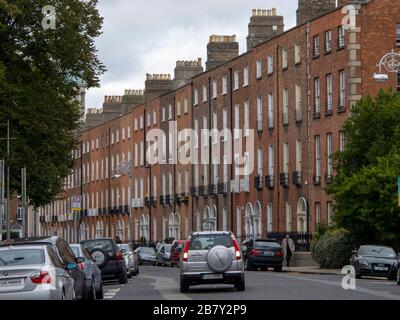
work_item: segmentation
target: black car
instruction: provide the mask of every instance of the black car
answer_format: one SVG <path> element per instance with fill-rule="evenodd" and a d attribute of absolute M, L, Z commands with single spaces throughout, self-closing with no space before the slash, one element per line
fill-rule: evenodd
<path fill-rule="evenodd" d="M 85 240 L 80 243 L 89 251 L 98 267 L 100 268 L 103 279 L 117 279 L 120 284 L 125 284 L 128 282 L 128 278 L 127 271 L 123 254 L 119 249 L 117 243 L 111 238 L 101 238 L 99 239 Z"/>
<path fill-rule="evenodd" d="M 389 247 L 372 245 L 361 245 L 357 251 L 353 251 L 353 255 L 350 259 L 350 263 L 355 269 L 356 274 L 356 278 L 359 279 L 363 276 L 371 276 L 386 277 L 391 280 L 394 280 L 396 277 L 398 269 L 398 256 L 394 249 Z"/>
<path fill-rule="evenodd" d="M 283 250 L 281 245 L 278 240 L 272 239 L 247 239 L 242 244 L 242 252 L 244 256 L 245 262 L 245 266 L 246 270 L 255 270 L 259 268 L 263 270 L 268 270 L 269 267 L 274 269 L 274 271 L 282 272 L 282 265 L 284 258 Z"/>
<path fill-rule="evenodd" d="M 12 245 L 43 244 L 50 244 L 55 247 L 60 259 L 63 263 L 63 267 L 67 270 L 74 282 L 75 299 L 86 299 L 87 297 L 86 285 L 85 276 L 84 272 L 79 268 L 79 264 L 84 262 L 86 260 L 81 257 L 77 258 L 68 243 L 60 237 L 56 236 L 47 237 L 43 236 L 44 237 L 32 237 L 8 240 L 1 243 L 1 245 Z"/>

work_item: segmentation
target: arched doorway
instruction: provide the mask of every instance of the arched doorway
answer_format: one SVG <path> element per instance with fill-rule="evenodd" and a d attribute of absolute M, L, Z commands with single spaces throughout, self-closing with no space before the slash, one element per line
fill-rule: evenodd
<path fill-rule="evenodd" d="M 147 213 L 146 215 L 142 214 L 140 218 L 139 224 L 140 232 L 140 239 L 145 238 L 147 242 L 149 239 L 149 216 Z"/>
<path fill-rule="evenodd" d="M 86 231 L 86 227 L 84 222 L 82 222 L 79 229 L 81 230 L 79 232 L 80 236 L 80 240 L 86 240 L 85 231 Z"/>
<path fill-rule="evenodd" d="M 216 231 L 217 229 L 217 218 L 218 214 L 217 211 L 217 207 L 214 205 L 212 208 L 211 213 L 209 219 L 210 232 L 211 231 Z"/>
<path fill-rule="evenodd" d="M 180 217 L 179 213 L 174 213 L 172 212 L 169 217 L 169 227 L 168 232 L 169 230 L 169 237 L 172 238 L 176 239 L 180 239 Z"/>
<path fill-rule="evenodd" d="M 210 229 L 209 220 L 210 214 L 210 210 L 209 206 L 204 207 L 203 218 L 202 230 L 205 231 L 209 231 Z"/>
<path fill-rule="evenodd" d="M 254 234 L 256 238 L 261 238 L 262 236 L 262 210 L 261 203 L 258 201 L 256 201 L 254 208 L 254 213 L 252 217 L 253 231 Z"/>
<path fill-rule="evenodd" d="M 98 238 L 102 238 L 103 236 L 103 223 L 101 221 L 97 221 L 96 226 L 96 233 L 95 237 Z"/>
<path fill-rule="evenodd" d="M 307 227 L 307 202 L 305 198 L 304 197 L 300 197 L 297 204 L 297 231 L 300 232 L 308 232 Z"/>
<path fill-rule="evenodd" d="M 116 228 L 116 235 L 123 243 L 125 240 L 125 224 L 123 220 L 118 220 Z"/>
<path fill-rule="evenodd" d="M 254 233 L 254 228 L 252 218 L 253 220 L 254 211 L 253 206 L 250 202 L 248 203 L 247 204 L 245 210 L 245 230 L 246 238 L 252 238 L 255 236 Z"/>
<path fill-rule="evenodd" d="M 22 228 L 19 224 L 15 224 L 17 225 L 12 226 L 11 230 L 12 232 L 17 234 L 18 236 L 18 238 L 22 238 Z"/>

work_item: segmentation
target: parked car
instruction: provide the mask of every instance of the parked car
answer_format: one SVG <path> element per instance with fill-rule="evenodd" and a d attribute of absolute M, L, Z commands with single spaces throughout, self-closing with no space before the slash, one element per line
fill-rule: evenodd
<path fill-rule="evenodd" d="M 126 266 L 127 266 L 128 273 L 128 277 L 136 276 L 139 272 L 139 264 L 137 255 L 133 252 L 128 244 L 118 244 L 118 246 L 124 256 Z"/>
<path fill-rule="evenodd" d="M 156 253 L 154 248 L 152 247 L 139 247 L 134 251 L 137 253 L 139 261 L 139 265 L 146 264 L 154 264 L 156 260 Z"/>
<path fill-rule="evenodd" d="M 182 250 L 185 244 L 185 240 L 174 240 L 172 244 L 171 250 L 170 259 L 171 266 L 175 266 L 175 265 L 179 267 L 180 257 Z"/>
<path fill-rule="evenodd" d="M 260 268 L 263 270 L 268 270 L 268 268 L 272 268 L 276 271 L 281 272 L 284 258 L 284 255 L 282 247 L 278 240 L 271 239 L 247 239 L 242 244 L 242 251 L 244 256 L 245 262 L 245 270 L 254 270 Z"/>
<path fill-rule="evenodd" d="M 70 276 L 68 268 L 76 267 L 72 264 L 64 266 L 55 249 L 52 245 L 43 243 L 35 245 L 3 246 L 0 247 L 0 300 L 73 300 L 75 297 L 74 286 L 74 282 Z"/>
<path fill-rule="evenodd" d="M 156 260 L 154 264 L 155 265 L 161 265 L 166 266 L 168 263 L 171 267 L 172 266 L 170 258 L 171 256 L 171 249 L 172 245 L 170 244 L 163 244 L 156 253 Z"/>
<path fill-rule="evenodd" d="M 350 263 L 355 269 L 356 274 L 356 278 L 359 279 L 363 276 L 371 276 L 386 277 L 391 280 L 396 279 L 398 268 L 398 255 L 392 248 L 384 246 L 368 245 L 361 245 L 358 250 L 354 251 L 352 256 L 350 259 Z"/>
<path fill-rule="evenodd" d="M 79 268 L 83 271 L 85 275 L 86 285 L 86 295 L 88 300 L 103 299 L 103 283 L 101 275 L 101 271 L 96 264 L 93 259 L 91 255 L 88 251 L 83 245 L 79 244 L 69 244 L 74 253 L 76 257 L 81 258 L 81 257 L 85 259 L 84 262 L 79 263 Z"/>
<path fill-rule="evenodd" d="M 77 258 L 67 242 L 61 238 L 56 236 L 50 237 L 36 237 L 8 240 L 3 242 L 0 246 L 4 258 L 0 262 L 3 266 L 4 270 L 1 276 L 4 289 L 3 293 L 8 292 L 11 298 L 14 291 L 16 299 L 24 298 L 28 299 L 35 298 L 28 293 L 32 290 L 37 290 L 36 300 L 48 296 L 50 300 L 51 298 L 64 299 L 84 299 L 86 295 L 85 273 L 77 266 L 86 260 L 82 257 Z M 70 289 L 71 283 L 73 288 L 73 294 L 71 294 Z M 44 284 L 50 284 L 50 286 L 44 286 Z M 62 288 L 61 292 L 56 288 Z M 28 251 L 37 249 L 39 251 Z"/>
<path fill-rule="evenodd" d="M 124 257 L 122 253 L 119 249 L 114 239 L 110 238 L 101 238 L 99 239 L 85 240 L 80 243 L 89 251 L 98 267 L 100 268 L 103 279 L 117 279 L 120 284 L 126 284 L 128 280 L 127 270 Z"/>
<path fill-rule="evenodd" d="M 186 242 L 181 258 L 180 273 L 180 292 L 188 292 L 192 285 L 223 283 L 233 284 L 238 291 L 245 291 L 245 280 L 244 263 L 237 240 L 231 232 L 221 231 L 215 231 L 213 232 L 194 232 Z"/>
<path fill-rule="evenodd" d="M 396 277 L 396 281 L 399 286 L 400 284 L 400 263 L 398 260 L 398 265 Z"/>

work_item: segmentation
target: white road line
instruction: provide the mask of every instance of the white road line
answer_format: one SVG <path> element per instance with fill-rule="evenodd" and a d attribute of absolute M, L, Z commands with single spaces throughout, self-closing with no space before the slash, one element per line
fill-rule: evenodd
<path fill-rule="evenodd" d="M 103 298 L 106 299 L 111 299 L 115 297 L 118 292 L 119 292 L 121 288 L 117 288 L 119 289 L 105 289 L 104 296 Z"/>
<path fill-rule="evenodd" d="M 192 300 L 191 298 L 186 295 L 179 292 L 179 285 L 174 279 L 165 277 L 157 276 L 144 275 L 141 277 L 151 279 L 156 281 L 150 284 L 154 287 L 154 289 L 158 291 L 165 300 Z"/>
<path fill-rule="evenodd" d="M 391 299 L 396 300 L 400 300 L 400 295 L 396 295 L 389 292 L 375 290 L 359 287 L 361 286 L 357 285 L 356 293 L 357 292 L 359 292 L 383 298 Z M 318 279 L 308 278 L 301 276 L 296 276 L 280 275 L 276 275 L 279 276 L 287 278 L 294 278 L 302 280 L 314 282 L 318 283 L 323 284 L 339 287 L 341 288 L 341 277 L 339 281 L 330 281 Z M 363 284 L 360 282 L 356 284 Z M 376 283 L 378 282 L 373 282 Z"/>

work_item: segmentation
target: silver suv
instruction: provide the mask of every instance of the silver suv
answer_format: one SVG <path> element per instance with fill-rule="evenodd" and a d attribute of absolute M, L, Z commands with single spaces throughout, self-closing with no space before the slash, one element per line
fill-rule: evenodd
<path fill-rule="evenodd" d="M 245 285 L 244 264 L 237 240 L 231 232 L 221 231 L 216 231 L 212 232 L 193 232 L 186 243 L 181 257 L 180 278 L 180 292 L 188 292 L 191 285 L 223 283 L 233 284 L 238 291 L 245 291 Z"/>

